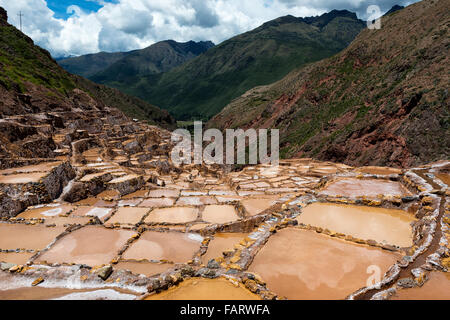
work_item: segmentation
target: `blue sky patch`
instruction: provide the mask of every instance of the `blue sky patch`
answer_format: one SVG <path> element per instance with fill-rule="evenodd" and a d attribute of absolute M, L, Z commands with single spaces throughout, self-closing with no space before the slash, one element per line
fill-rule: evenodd
<path fill-rule="evenodd" d="M 107 0 L 103 1 L 89 0 L 47 0 L 47 4 L 50 9 L 55 12 L 55 18 L 59 19 L 63 19 L 65 20 L 69 18 L 73 13 L 68 13 L 67 8 L 73 5 L 80 7 L 83 11 L 88 12 L 96 12 L 103 7 L 102 2 L 106 2 L 110 3 L 119 2 L 116 0 Z"/>

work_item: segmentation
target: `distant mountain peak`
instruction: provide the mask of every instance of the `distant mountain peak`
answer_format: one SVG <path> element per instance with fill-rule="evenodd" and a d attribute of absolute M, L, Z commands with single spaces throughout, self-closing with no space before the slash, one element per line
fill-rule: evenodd
<path fill-rule="evenodd" d="M 319 16 L 303 17 L 305 18 L 300 17 L 296 17 L 292 15 L 288 15 L 277 18 L 262 25 L 262 27 L 278 26 L 283 24 L 296 23 L 304 23 L 322 28 L 335 19 L 340 17 L 345 18 L 349 18 L 356 21 L 359 20 L 356 13 L 346 10 L 333 10 L 323 14 Z"/>

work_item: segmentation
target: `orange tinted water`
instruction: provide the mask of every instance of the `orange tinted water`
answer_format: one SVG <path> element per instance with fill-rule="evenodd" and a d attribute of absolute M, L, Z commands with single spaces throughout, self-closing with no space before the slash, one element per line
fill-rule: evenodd
<path fill-rule="evenodd" d="M 357 171 L 364 173 L 376 175 L 384 175 L 399 174 L 402 172 L 401 170 L 387 167 L 378 167 L 373 166 L 369 167 L 365 167 L 357 168 Z"/>
<path fill-rule="evenodd" d="M 209 260 L 221 257 L 223 257 L 223 252 L 227 250 L 234 249 L 234 245 L 238 243 L 247 236 L 247 234 L 241 233 L 219 233 L 214 235 L 214 239 L 209 243 L 207 253 L 201 257 L 204 264 L 208 263 Z"/>
<path fill-rule="evenodd" d="M 0 252 L 0 262 L 5 262 L 9 263 L 22 265 L 27 263 L 34 254 L 35 253 L 6 253 Z"/>
<path fill-rule="evenodd" d="M 25 173 L 40 172 L 44 172 L 49 171 L 54 168 L 60 165 L 62 163 L 60 162 L 45 162 L 37 165 L 33 165 L 21 167 L 12 168 L 3 170 L 0 171 L 0 175 L 18 173 Z"/>
<path fill-rule="evenodd" d="M 49 172 L 40 173 L 42 172 L 37 172 L 33 173 L 29 173 L 17 174 L 2 176 L 0 176 L 0 183 L 9 184 L 22 184 L 26 183 L 37 182 L 42 178 L 49 174 L 47 173 Z"/>
<path fill-rule="evenodd" d="M 391 299 L 396 300 L 450 300 L 450 273 L 439 272 L 437 271 L 429 274 L 429 280 L 421 287 L 406 289 L 399 290 L 396 295 Z"/>
<path fill-rule="evenodd" d="M 180 263 L 186 262 L 192 259 L 194 255 L 200 248 L 202 239 L 193 237 L 186 233 L 174 232 L 159 232 L 147 231 L 126 251 L 122 257 L 126 260 L 139 260 L 143 259 L 152 260 L 165 260 Z"/>
<path fill-rule="evenodd" d="M 358 238 L 367 240 L 371 239 L 381 243 L 384 241 L 390 244 L 402 247 L 410 247 L 413 243 L 413 235 L 410 223 L 414 222 L 416 219 L 407 213 L 401 210 L 397 210 L 380 208 L 324 203 L 314 203 L 304 208 L 301 215 L 296 220 L 300 223 L 325 228 L 335 232 L 343 233 Z"/>
<path fill-rule="evenodd" d="M 343 299 L 348 295 L 360 288 L 365 287 L 371 275 L 368 271 L 369 266 L 375 266 L 380 272 L 381 277 L 393 263 L 401 257 L 396 254 L 365 246 L 358 245 L 321 235 L 311 231 L 301 230 L 292 228 L 282 230 L 270 238 L 268 242 L 256 256 L 249 270 L 262 276 L 271 290 L 282 296 L 295 300 L 328 299 Z"/>
<path fill-rule="evenodd" d="M 450 174 L 446 174 L 442 173 L 440 174 L 436 174 L 436 177 L 446 184 L 448 186 L 450 186 Z"/>
<path fill-rule="evenodd" d="M 254 216 L 259 214 L 273 206 L 275 203 L 274 199 L 258 198 L 256 199 L 248 199 L 241 201 L 242 204 L 250 216 Z"/>
<path fill-rule="evenodd" d="M 70 233 L 53 245 L 51 249 L 39 257 L 36 261 L 46 261 L 49 263 L 68 263 L 85 264 L 91 266 L 95 266 L 107 264 L 114 258 L 129 238 L 130 239 L 136 232 L 124 230 L 108 229 L 102 227 L 88 226 Z"/>
<path fill-rule="evenodd" d="M 183 282 L 179 285 L 161 293 L 147 297 L 145 300 L 229 300 L 261 300 L 260 297 L 252 293 L 241 285 L 235 286 L 229 281 L 223 278 L 213 279 L 195 278 L 197 279 L 190 279 Z"/>
<path fill-rule="evenodd" d="M 231 222 L 239 219 L 234 206 L 228 205 L 209 205 L 211 206 L 206 206 L 202 214 L 202 220 L 215 224 L 222 224 L 227 222 Z"/>

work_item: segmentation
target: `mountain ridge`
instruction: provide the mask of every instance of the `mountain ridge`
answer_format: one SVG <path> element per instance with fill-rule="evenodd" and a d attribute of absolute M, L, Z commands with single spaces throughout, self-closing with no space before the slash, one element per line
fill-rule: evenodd
<path fill-rule="evenodd" d="M 99 82 L 103 81 L 106 78 L 120 78 L 132 74 L 137 74 L 146 73 L 155 74 L 168 71 L 177 66 L 186 62 L 214 46 L 211 41 L 203 41 L 195 42 L 191 40 L 183 43 L 172 40 L 164 40 L 156 43 L 145 48 L 126 52 L 109 53 L 103 52 L 65 59 L 57 61 L 59 64 L 68 71 Z"/>

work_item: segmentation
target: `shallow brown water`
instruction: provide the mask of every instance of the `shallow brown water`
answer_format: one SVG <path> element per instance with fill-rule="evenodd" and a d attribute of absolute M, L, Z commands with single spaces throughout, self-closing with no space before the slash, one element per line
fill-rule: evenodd
<path fill-rule="evenodd" d="M 429 280 L 420 288 L 414 288 L 399 290 L 393 298 L 392 296 L 392 300 L 450 300 L 450 273 L 445 273 L 436 271 L 429 274 Z"/>
<path fill-rule="evenodd" d="M 112 217 L 108 220 L 106 224 L 113 224 L 117 223 L 122 224 L 129 224 L 134 225 L 140 222 L 144 215 L 148 213 L 149 209 L 144 208 L 122 207 L 117 210 Z"/>
<path fill-rule="evenodd" d="M 50 250 L 42 254 L 37 260 L 39 262 L 46 261 L 49 263 L 68 263 L 85 264 L 91 266 L 95 266 L 107 264 L 114 258 L 129 238 L 130 239 L 136 232 L 125 230 L 108 229 L 101 227 L 91 226 L 87 226 L 69 234 L 54 244 Z"/>
<path fill-rule="evenodd" d="M 62 163 L 58 161 L 59 162 L 46 162 L 35 165 L 26 166 L 13 168 L 2 170 L 0 171 L 0 175 L 18 173 L 25 173 L 42 172 L 46 172 L 60 165 Z"/>
<path fill-rule="evenodd" d="M 234 249 L 234 245 L 238 243 L 248 235 L 244 233 L 218 233 L 214 235 L 214 239 L 209 243 L 207 253 L 201 257 L 204 264 L 207 264 L 209 260 L 214 259 L 219 257 L 223 257 L 223 252 L 227 250 Z"/>
<path fill-rule="evenodd" d="M 366 286 L 371 275 L 368 271 L 370 266 L 375 266 L 380 272 L 380 277 L 401 257 L 397 254 L 386 252 L 376 248 L 358 245 L 332 238 L 311 231 L 292 229 L 282 230 L 270 238 L 268 242 L 257 255 L 250 267 L 249 270 L 262 276 L 270 289 L 278 294 L 294 300 L 335 299 L 343 299 L 351 293 L 362 287 Z"/>
<path fill-rule="evenodd" d="M 28 210 L 24 212 L 17 216 L 19 218 L 29 219 L 34 218 L 45 218 L 54 217 L 56 216 L 68 214 L 72 209 L 73 211 L 74 207 L 69 205 L 59 205 L 57 206 L 45 206 L 45 207 Z"/>
<path fill-rule="evenodd" d="M 238 220 L 239 218 L 233 205 L 211 205 L 210 206 L 206 206 L 202 214 L 202 220 L 215 224 L 221 224 Z"/>
<path fill-rule="evenodd" d="M 402 210 L 398 210 L 370 207 L 345 205 L 326 203 L 314 203 L 302 209 L 302 213 L 296 220 L 300 223 L 325 228 L 335 232 L 343 233 L 361 239 L 367 240 L 371 239 L 381 243 L 385 241 L 390 244 L 402 247 L 410 247 L 413 243 L 413 239 L 412 228 L 410 224 L 416 220 L 414 217 Z"/>
<path fill-rule="evenodd" d="M 383 167 L 369 166 L 370 167 L 365 167 L 357 168 L 356 170 L 362 173 L 370 174 L 375 175 L 384 175 L 399 174 L 402 172 L 401 170 L 387 167 Z"/>
<path fill-rule="evenodd" d="M 0 262 L 5 262 L 14 264 L 23 265 L 27 263 L 34 254 L 35 253 L 6 253 L 0 252 Z"/>
<path fill-rule="evenodd" d="M 176 263 L 183 263 L 191 260 L 196 252 L 200 249 L 201 241 L 191 237 L 189 237 L 189 234 L 177 232 L 161 232 L 147 231 L 123 254 L 123 259 L 128 260 L 139 260 L 144 259 L 157 261 L 162 260 L 172 261 Z"/>
<path fill-rule="evenodd" d="M 256 198 L 254 199 L 248 199 L 241 201 L 242 204 L 250 216 L 254 216 L 259 214 L 273 206 L 275 203 L 274 199 L 266 198 Z"/>
<path fill-rule="evenodd" d="M 37 182 L 42 178 L 49 174 L 47 173 L 49 172 L 35 172 L 31 173 L 26 173 L 9 175 L 1 176 L 0 174 L 0 183 L 9 184 L 22 184 L 26 183 Z"/>
<path fill-rule="evenodd" d="M 184 207 L 174 207 L 172 208 L 156 209 L 152 211 L 149 215 L 145 220 L 146 223 L 174 223 L 174 224 L 191 222 L 197 220 L 198 214 L 198 209 L 194 208 Z"/>
<path fill-rule="evenodd" d="M 323 190 L 321 192 L 322 194 L 334 196 L 359 197 L 361 196 L 374 197 L 381 195 L 404 196 L 410 195 L 410 192 L 398 182 L 379 179 L 367 179 L 345 178 L 331 183 Z"/>
<path fill-rule="evenodd" d="M 59 235 L 65 230 L 65 228 L 59 227 L 53 228 L 49 228 L 39 225 L 32 226 L 21 224 L 12 224 L 0 223 L 0 249 L 17 249 L 19 248 L 24 249 L 41 250 L 45 248 Z"/>
<path fill-rule="evenodd" d="M 448 186 L 450 186 L 450 174 L 446 174 L 442 173 L 440 174 L 436 174 L 436 177 L 446 184 Z"/>
<path fill-rule="evenodd" d="M 149 277 L 159 274 L 168 270 L 174 266 L 171 264 L 161 264 L 145 262 L 124 261 L 118 263 L 114 268 L 117 270 L 126 270 L 130 271 L 135 274 L 141 274 L 145 275 Z"/>
<path fill-rule="evenodd" d="M 168 290 L 155 295 L 150 296 L 144 300 L 229 300 L 262 300 L 257 296 L 249 291 L 241 285 L 237 287 L 227 280 L 222 278 L 214 279 L 209 279 L 197 278 L 184 281 L 178 286 L 171 288 Z"/>

